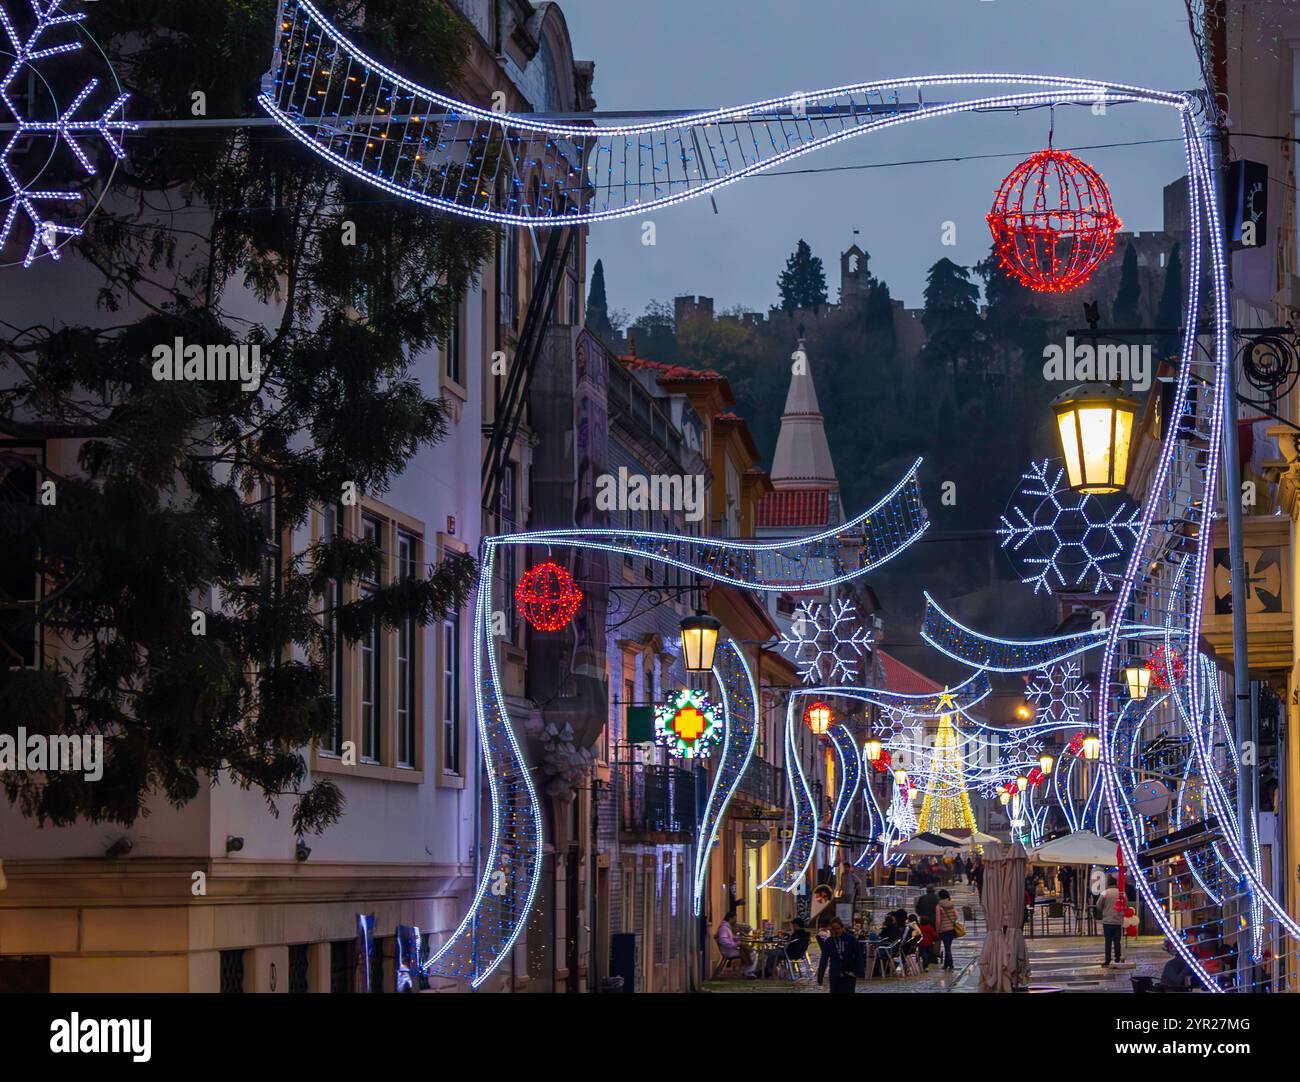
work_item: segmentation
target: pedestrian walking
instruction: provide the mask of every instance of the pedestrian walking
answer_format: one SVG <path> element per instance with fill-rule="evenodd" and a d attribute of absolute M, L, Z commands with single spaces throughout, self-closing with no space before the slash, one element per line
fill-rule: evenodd
<path fill-rule="evenodd" d="M 964 869 L 966 878 L 967 885 L 970 886 L 973 882 L 974 863 L 970 857 L 968 856 L 965 861 L 965 865 Z"/>
<path fill-rule="evenodd" d="M 926 918 L 933 924 L 935 920 L 935 914 L 938 904 L 938 898 L 933 885 L 929 885 L 923 894 L 915 900 L 914 907 L 919 917 Z"/>
<path fill-rule="evenodd" d="M 1095 913 L 1102 924 L 1104 939 L 1105 958 L 1102 966 L 1111 965 L 1112 947 L 1116 964 L 1121 961 L 1121 952 L 1123 925 L 1123 911 L 1125 906 L 1120 897 L 1115 877 L 1107 877 L 1107 887 L 1098 900 Z"/>
<path fill-rule="evenodd" d="M 830 922 L 830 934 L 823 943 L 817 978 L 818 984 L 822 984 L 829 967 L 829 989 L 831 993 L 850 994 L 855 993 L 857 980 L 865 975 L 863 950 L 857 938 L 846 933 L 843 921 L 836 916 Z"/>
<path fill-rule="evenodd" d="M 939 890 L 935 927 L 943 948 L 943 970 L 953 970 L 952 942 L 956 935 L 956 929 L 959 922 L 956 908 L 948 890 Z"/>

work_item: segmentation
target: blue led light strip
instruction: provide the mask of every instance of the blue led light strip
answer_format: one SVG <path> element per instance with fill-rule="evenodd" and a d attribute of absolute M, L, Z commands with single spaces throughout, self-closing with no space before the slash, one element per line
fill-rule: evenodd
<path fill-rule="evenodd" d="M 489 539 L 499 545 L 571 545 L 660 562 L 712 581 L 754 591 L 783 592 L 824 589 L 863 575 L 910 547 L 929 526 L 918 484 L 919 458 L 892 490 L 868 510 L 843 525 L 807 537 L 760 542 L 732 541 L 677 534 L 609 529 L 562 529 L 503 535 Z"/>
<path fill-rule="evenodd" d="M 818 149 L 913 120 L 996 108 L 1011 109 L 1069 101 L 1112 104 L 1140 100 L 1178 107 L 1183 95 L 1096 80 L 1003 73 L 923 76 L 861 83 L 786 96 L 634 126 L 544 122 L 533 116 L 480 109 L 408 80 L 362 51 L 309 0 L 282 0 L 275 29 L 272 68 L 263 79 L 258 103 L 300 142 L 336 166 L 394 195 L 451 213 L 511 225 L 561 219 L 580 224 L 640 214 L 695 198 Z M 989 84 L 1033 88 L 1018 92 L 933 104 L 933 92 L 961 92 Z"/>
<path fill-rule="evenodd" d="M 857 794 L 862 781 L 862 757 L 852 733 L 844 723 L 832 725 L 826 734 L 836 751 L 840 767 L 837 776 L 837 793 L 831 820 L 831 831 L 838 832 Z"/>
<path fill-rule="evenodd" d="M 927 592 L 921 636 L 931 645 L 949 657 L 968 665 L 997 672 L 1025 672 L 1055 664 L 1083 652 L 1104 646 L 1109 631 L 1104 629 L 1036 639 L 1007 639 L 981 633 L 966 627 L 945 611 Z M 1127 639 L 1139 638 L 1159 633 L 1162 629 L 1144 624 L 1128 623 L 1121 630 L 1121 637 Z"/>
<path fill-rule="evenodd" d="M 938 718 L 952 713 L 964 714 L 988 696 L 992 690 L 987 671 L 979 670 L 958 685 L 940 694 L 908 694 L 891 692 L 885 689 L 850 686 L 828 686 L 792 688 L 790 692 L 792 704 L 803 698 L 837 696 L 900 711 L 917 718 Z"/>
<path fill-rule="evenodd" d="M 760 889 L 777 889 L 791 892 L 802 881 L 813 858 L 817 839 L 817 810 L 802 765 L 795 740 L 796 708 L 800 696 L 792 693 L 787 704 L 787 717 L 785 729 L 785 752 L 788 786 L 792 804 L 792 833 L 781 862 L 768 878 L 760 885 Z M 793 777 L 790 769 L 793 765 Z"/>
<path fill-rule="evenodd" d="M 477 988 L 509 954 L 524 927 L 538 888 L 542 847 L 541 810 L 525 758 L 515 738 L 505 701 L 491 629 L 491 595 L 495 549 L 488 544 L 482 564 L 475 604 L 475 630 L 473 656 L 478 733 L 491 800 L 491 833 L 482 873 L 471 907 L 455 931 L 424 967 L 431 973 L 468 982 Z"/>
<path fill-rule="evenodd" d="M 718 686 L 725 718 L 723 746 L 713 773 L 712 785 L 702 817 L 696 850 L 693 883 L 694 912 L 698 916 L 702 913 L 703 899 L 713 847 L 720 825 L 736 789 L 739 785 L 750 762 L 757 744 L 758 730 L 757 689 L 741 648 L 728 639 L 717 648 L 713 673 Z"/>

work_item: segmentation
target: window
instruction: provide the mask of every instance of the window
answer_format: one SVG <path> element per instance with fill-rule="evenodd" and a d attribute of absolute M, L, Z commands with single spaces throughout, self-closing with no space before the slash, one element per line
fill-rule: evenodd
<path fill-rule="evenodd" d="M 341 752 L 344 711 L 343 686 L 343 673 L 345 645 L 339 631 L 338 607 L 343 603 L 341 584 L 338 579 L 332 578 L 326 581 L 323 598 L 324 650 L 323 664 L 325 690 L 333 705 L 333 719 L 328 736 L 322 745 L 322 749 L 337 755 Z M 320 541 L 323 545 L 339 536 L 340 511 L 336 504 L 322 509 Z"/>
<path fill-rule="evenodd" d="M 514 325 L 517 306 L 517 273 L 519 254 L 519 241 L 518 230 L 507 227 L 498 245 L 497 267 L 498 271 L 499 324 Z"/>
<path fill-rule="evenodd" d="M 219 952 L 220 992 L 224 994 L 239 993 L 244 992 L 244 958 L 245 952 L 241 950 L 227 950 Z"/>
<path fill-rule="evenodd" d="M 288 947 L 289 959 L 289 978 L 288 993 L 293 994 L 306 994 L 309 990 L 309 944 L 293 944 Z"/>
<path fill-rule="evenodd" d="M 442 647 L 442 689 L 441 701 L 443 744 L 443 769 L 445 773 L 461 774 L 460 753 L 459 693 L 460 685 L 460 623 L 458 614 L 451 614 L 443 620 L 441 629 Z"/>
<path fill-rule="evenodd" d="M 342 639 L 338 611 L 345 606 L 374 605 L 381 591 L 413 587 L 425 564 L 423 524 L 397 510 L 367 497 L 360 507 L 337 506 L 320 510 L 320 541 L 327 542 L 332 534 L 349 537 L 370 548 L 374 563 L 343 581 L 322 580 L 326 691 L 337 707 L 333 727 L 318 745 L 314 767 L 337 772 L 340 766 L 327 758 L 355 748 L 357 762 L 367 776 L 405 782 L 421 780 L 415 771 L 424 770 L 426 709 L 423 704 L 425 655 L 436 656 L 436 651 L 427 648 L 422 618 L 416 612 L 386 621 L 382 613 L 370 613 L 355 638 Z"/>
<path fill-rule="evenodd" d="M 459 385 L 465 384 L 462 369 L 463 347 L 463 334 L 462 305 L 459 299 L 452 303 L 451 315 L 445 351 L 444 372 L 447 379 Z"/>
<path fill-rule="evenodd" d="M 398 765 L 412 767 L 416 765 L 416 683 L 418 640 L 416 622 L 414 616 L 408 616 L 398 630 L 396 638 L 396 715 L 398 748 L 397 759 Z M 416 572 L 417 538 L 403 530 L 397 533 L 397 574 L 403 580 L 415 578 Z"/>
<path fill-rule="evenodd" d="M 359 710 L 361 759 L 372 762 L 379 762 L 381 754 L 381 739 L 382 635 L 377 616 L 358 643 L 360 660 L 360 693 Z M 362 539 L 382 547 L 382 530 L 379 521 L 368 516 L 362 518 Z M 383 577 L 382 564 L 377 579 L 363 579 L 361 590 L 363 597 L 374 593 Z"/>
<path fill-rule="evenodd" d="M 353 982 L 356 960 L 356 940 L 342 940 L 330 942 L 330 993 L 350 993 L 353 989 Z"/>

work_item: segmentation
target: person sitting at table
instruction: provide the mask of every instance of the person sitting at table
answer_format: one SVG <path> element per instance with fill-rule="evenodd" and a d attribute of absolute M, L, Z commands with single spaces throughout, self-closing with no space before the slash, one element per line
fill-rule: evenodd
<path fill-rule="evenodd" d="M 742 975 L 750 979 L 756 979 L 757 957 L 748 945 L 738 941 L 734 928 L 737 913 L 733 908 L 725 914 L 716 934 L 716 940 L 722 959 L 727 960 L 740 958 L 743 963 Z"/>
<path fill-rule="evenodd" d="M 914 913 L 907 915 L 903 926 L 904 933 L 900 948 L 901 957 L 906 960 L 919 952 L 922 936 L 917 915 Z"/>
<path fill-rule="evenodd" d="M 885 976 L 892 972 L 892 955 L 902 941 L 904 930 L 899 924 L 894 913 L 890 913 L 885 916 L 877 941 L 872 976 Z"/>
<path fill-rule="evenodd" d="M 1172 955 L 1163 968 L 1155 988 L 1158 992 L 1185 992 L 1190 990 L 1193 980 L 1192 970 L 1170 940 L 1166 939 L 1163 948 Z"/>
<path fill-rule="evenodd" d="M 779 964 L 787 957 L 791 963 L 801 960 L 806 956 L 811 940 L 811 936 L 802 919 L 797 917 L 789 921 L 790 933 L 783 947 L 783 951 L 779 948 L 768 953 L 765 964 L 764 978 L 771 980 L 775 975 Z"/>

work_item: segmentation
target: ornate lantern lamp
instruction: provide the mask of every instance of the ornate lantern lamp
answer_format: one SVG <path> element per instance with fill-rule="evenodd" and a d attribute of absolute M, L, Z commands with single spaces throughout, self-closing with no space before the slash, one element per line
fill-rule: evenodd
<path fill-rule="evenodd" d="M 1126 485 L 1137 403 L 1118 388 L 1107 384 L 1085 384 L 1070 389 L 1057 396 L 1052 402 L 1070 489 L 1085 494 L 1104 494 L 1119 491 Z"/>
<path fill-rule="evenodd" d="M 683 658 L 686 671 L 693 673 L 708 673 L 713 668 L 714 658 L 721 622 L 703 612 L 698 612 L 681 620 L 680 631 Z"/>

